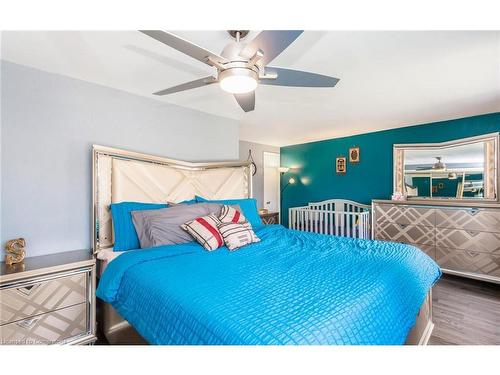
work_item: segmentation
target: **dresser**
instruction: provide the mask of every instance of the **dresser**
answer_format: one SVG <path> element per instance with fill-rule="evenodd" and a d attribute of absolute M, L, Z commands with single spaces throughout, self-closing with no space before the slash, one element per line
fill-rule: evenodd
<path fill-rule="evenodd" d="M 417 246 L 437 262 L 444 272 L 492 282 L 500 283 L 500 204 L 468 202 L 464 203 L 438 201 L 426 202 L 425 200 L 409 201 L 373 200 L 372 205 L 372 234 L 375 239 L 406 243 Z"/>
<path fill-rule="evenodd" d="M 89 250 L 79 250 L 49 255 L 26 258 L 23 263 L 8 266 L 3 261 L 0 265 L 0 343 L 12 345 L 19 344 L 87 344 L 95 341 L 95 260 Z"/>

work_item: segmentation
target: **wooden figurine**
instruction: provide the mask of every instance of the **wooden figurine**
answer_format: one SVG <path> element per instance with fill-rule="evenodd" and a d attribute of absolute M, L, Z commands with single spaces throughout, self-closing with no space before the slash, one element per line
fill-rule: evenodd
<path fill-rule="evenodd" d="M 5 248 L 7 253 L 5 256 L 5 260 L 6 264 L 10 266 L 14 264 L 23 262 L 26 254 L 25 250 L 26 242 L 24 238 L 20 238 L 7 241 Z"/>

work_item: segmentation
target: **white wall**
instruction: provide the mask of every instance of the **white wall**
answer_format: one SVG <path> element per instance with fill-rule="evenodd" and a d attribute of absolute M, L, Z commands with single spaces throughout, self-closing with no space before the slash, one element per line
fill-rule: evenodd
<path fill-rule="evenodd" d="M 2 248 L 6 240 L 23 236 L 27 241 L 28 256 L 59 252 L 90 247 L 91 181 L 91 144 L 98 144 L 154 154 L 189 161 L 234 160 L 238 159 L 238 121 L 211 115 L 90 83 L 3 61 L 1 65 L 1 170 L 1 240 Z"/>
<path fill-rule="evenodd" d="M 239 154 L 240 160 L 246 160 L 248 156 L 248 152 L 251 148 L 253 159 L 257 166 L 257 173 L 253 177 L 253 194 L 257 201 L 258 207 L 260 208 L 264 207 L 263 203 L 264 189 L 264 183 L 263 152 L 271 152 L 280 153 L 280 148 L 278 147 L 245 141 L 239 141 Z"/>

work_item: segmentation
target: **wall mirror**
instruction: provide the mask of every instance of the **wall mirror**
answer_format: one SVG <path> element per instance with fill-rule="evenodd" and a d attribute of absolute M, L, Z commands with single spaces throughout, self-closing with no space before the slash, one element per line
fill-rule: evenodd
<path fill-rule="evenodd" d="M 448 199 L 471 200 L 489 200 L 496 201 L 498 197 L 497 191 L 498 181 L 497 167 L 498 163 L 498 145 L 499 133 L 494 133 L 440 143 L 404 144 L 394 144 L 394 192 L 402 193 L 409 199 Z"/>

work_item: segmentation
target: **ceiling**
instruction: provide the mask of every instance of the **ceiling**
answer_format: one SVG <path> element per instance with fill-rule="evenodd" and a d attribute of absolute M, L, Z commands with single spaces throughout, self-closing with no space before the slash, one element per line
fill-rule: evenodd
<path fill-rule="evenodd" d="M 444 163 L 484 163 L 485 142 L 477 142 L 475 143 L 461 145 L 439 149 L 427 149 L 405 150 L 404 154 L 405 164 L 414 165 L 420 164 L 427 165 L 432 165 L 437 161 L 436 157 L 441 157 Z"/>
<path fill-rule="evenodd" d="M 300 88 L 261 86 L 256 89 L 256 111 L 244 113 L 229 94 L 222 91 L 217 84 L 164 97 L 152 96 L 152 92 L 211 74 L 213 69 L 136 31 L 10 31 L 2 33 L 2 59 L 48 71 L 119 89 L 136 94 L 222 116 L 240 120 L 240 139 L 281 146 L 392 128 L 500 111 L 500 31 L 306 31 L 286 50 L 273 61 L 271 65 L 299 69 L 338 77 L 340 81 L 335 88 Z M 226 31 L 179 31 L 179 35 L 218 54 L 230 40 Z M 257 32 L 253 32 L 246 38 L 251 39 Z"/>

